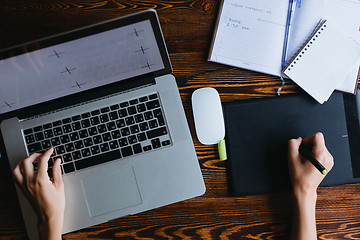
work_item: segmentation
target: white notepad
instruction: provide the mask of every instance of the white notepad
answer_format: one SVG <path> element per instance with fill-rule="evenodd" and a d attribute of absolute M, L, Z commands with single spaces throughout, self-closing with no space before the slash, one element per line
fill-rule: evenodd
<path fill-rule="evenodd" d="M 326 102 L 337 86 L 344 78 L 349 71 L 357 62 L 360 58 L 360 45 L 359 45 L 349 37 L 340 31 L 328 21 L 323 21 L 311 37 L 284 71 L 285 74 L 320 103 Z"/>

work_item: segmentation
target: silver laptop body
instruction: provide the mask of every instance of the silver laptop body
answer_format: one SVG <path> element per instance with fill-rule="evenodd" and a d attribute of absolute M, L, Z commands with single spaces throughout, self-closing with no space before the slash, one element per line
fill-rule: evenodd
<path fill-rule="evenodd" d="M 1 131 L 11 169 L 20 161 L 33 152 L 42 152 L 50 146 L 54 146 L 57 157 L 62 157 L 63 180 L 65 184 L 66 204 L 63 233 L 67 233 L 124 216 L 131 215 L 201 195 L 205 192 L 205 187 L 189 129 L 175 80 L 171 73 L 171 67 L 155 10 L 149 10 L 143 12 L 52 37 L 2 51 L 0 55 L 0 83 L 0 111 Z M 36 215 L 20 189 L 16 187 L 29 239 L 38 239 Z"/>

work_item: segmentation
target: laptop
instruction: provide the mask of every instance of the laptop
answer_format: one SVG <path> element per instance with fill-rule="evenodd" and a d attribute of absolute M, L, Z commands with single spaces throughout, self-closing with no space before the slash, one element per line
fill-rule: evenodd
<path fill-rule="evenodd" d="M 155 10 L 148 10 L 139 13 L 94 25 L 19 46 L 0 52 L 0 110 L 1 132 L 10 166 L 13 170 L 18 162 L 35 152 L 43 152 L 53 145 L 55 152 L 49 161 L 49 178 L 54 159 L 62 158 L 61 167 L 65 186 L 66 204 L 63 232 L 64 234 L 113 219 L 145 211 L 198 196 L 205 192 L 205 187 L 175 79 L 171 74 L 172 70 L 168 54 Z M 16 187 L 29 239 L 38 239 L 36 215 L 20 189 Z M 37 165 L 35 161 L 34 166 L 36 171 Z"/>

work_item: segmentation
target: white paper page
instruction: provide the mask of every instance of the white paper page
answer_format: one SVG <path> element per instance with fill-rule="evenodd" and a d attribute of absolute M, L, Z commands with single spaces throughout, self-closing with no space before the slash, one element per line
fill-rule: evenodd
<path fill-rule="evenodd" d="M 290 32 L 289 44 L 288 55 L 288 61 L 290 61 L 303 45 L 305 43 L 320 21 L 323 15 L 324 0 L 301 0 L 299 7 L 296 8 L 294 16 L 294 22 L 292 28 Z"/>
<path fill-rule="evenodd" d="M 325 0 L 325 7 L 324 18 L 329 20 L 339 29 L 351 37 L 355 41 L 360 44 L 360 0 Z M 360 60 L 349 72 L 345 78 L 340 83 L 336 88 L 337 90 L 346 92 L 351 93 L 355 93 L 355 89 L 358 81 L 358 77 Z"/>
<path fill-rule="evenodd" d="M 289 77 L 313 97 L 320 103 L 326 102 L 338 84 L 360 58 L 360 46 L 350 38 L 334 27 L 331 22 L 327 21 L 305 47 L 284 72 Z"/>
<path fill-rule="evenodd" d="M 132 77 L 165 68 L 163 64 L 150 21 L 141 22 L 75 40 L 6 59 L 0 61 L 0 114 L 53 99 Z"/>
<path fill-rule="evenodd" d="M 208 60 L 247 69 L 279 76 L 281 71 L 281 62 L 283 50 L 285 27 L 287 17 L 289 0 L 281 0 L 224 0 L 216 34 L 217 35 L 213 43 L 213 47 Z"/>

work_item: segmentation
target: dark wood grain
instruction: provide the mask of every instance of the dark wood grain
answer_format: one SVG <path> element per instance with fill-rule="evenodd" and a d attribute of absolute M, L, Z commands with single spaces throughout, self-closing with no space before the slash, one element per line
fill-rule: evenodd
<path fill-rule="evenodd" d="M 64 235 L 63 239 L 288 239 L 291 227 L 292 213 L 292 196 L 289 192 L 240 197 L 231 197 L 228 186 L 226 163 L 218 160 L 216 146 L 203 146 L 196 139 L 190 100 L 192 92 L 198 88 L 207 86 L 214 87 L 219 91 L 222 101 L 268 97 L 275 96 L 281 81 L 276 77 L 213 63 L 206 61 L 210 45 L 219 4 L 218 0 L 159 0 L 151 1 L 89 0 L 85 1 L 67 0 L 41 1 L 37 0 L 2 0 L 0 4 L 0 49 L 56 34 L 150 8 L 155 8 L 158 13 L 172 63 L 175 77 L 190 77 L 187 86 L 179 88 L 207 189 L 203 196 L 132 216 L 119 219 Z M 323 188 L 318 190 L 317 217 L 319 239 L 360 239 L 360 184 L 347 185 Z M 8 164 L 4 160 L 0 165 L 0 239 L 26 239 L 26 233 L 11 174 Z M 287 81 L 282 94 L 302 93 L 292 81 Z"/>

